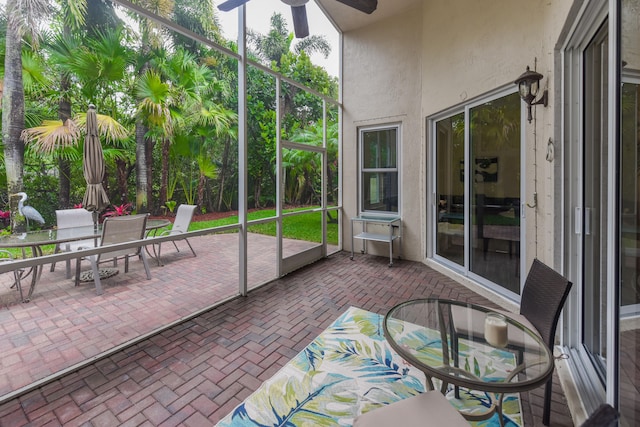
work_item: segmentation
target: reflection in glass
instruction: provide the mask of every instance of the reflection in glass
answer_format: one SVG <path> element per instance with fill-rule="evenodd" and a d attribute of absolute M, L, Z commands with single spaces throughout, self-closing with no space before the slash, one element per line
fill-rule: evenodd
<path fill-rule="evenodd" d="M 455 116 L 441 120 L 436 125 L 436 187 L 437 191 L 436 198 L 438 205 L 437 239 L 435 245 L 435 253 L 460 265 L 464 265 L 464 181 L 463 177 L 464 165 L 464 113 Z"/>
<path fill-rule="evenodd" d="M 398 169 L 397 161 L 398 139 L 398 127 L 384 129 L 368 130 L 362 132 L 361 140 L 362 172 L 362 188 L 361 192 L 362 202 L 362 210 L 389 213 L 398 213 Z"/>
<path fill-rule="evenodd" d="M 640 0 L 621 0 L 621 62 L 622 68 L 621 109 L 621 185 L 620 252 L 621 256 L 620 311 L 619 364 L 620 368 L 619 383 L 619 410 L 621 414 L 621 425 L 640 425 L 640 393 L 637 379 L 640 375 L 640 342 L 640 334 L 637 317 L 640 312 L 640 148 L 640 23 Z"/>
<path fill-rule="evenodd" d="M 515 293 L 520 294 L 520 180 L 521 176 L 520 153 L 520 142 L 521 100 L 516 93 L 486 103 L 470 110 L 470 139 L 471 161 L 465 170 L 470 172 L 471 231 L 470 236 L 470 270 L 479 275 Z"/>

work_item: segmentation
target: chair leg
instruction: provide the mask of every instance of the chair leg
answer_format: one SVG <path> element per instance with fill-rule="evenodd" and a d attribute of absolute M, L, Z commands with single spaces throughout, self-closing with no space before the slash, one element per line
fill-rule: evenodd
<path fill-rule="evenodd" d="M 55 270 L 55 268 L 56 262 L 52 262 L 50 269 L 50 272 L 54 272 Z M 54 250 L 54 254 L 56 254 L 60 252 L 60 248 L 59 245 L 56 245 Z"/>
<path fill-rule="evenodd" d="M 20 301 L 24 303 L 29 302 L 29 298 L 25 299 L 24 297 L 22 288 L 21 283 L 20 274 L 18 270 L 14 270 L 14 277 L 15 283 L 20 295 Z"/>
<path fill-rule="evenodd" d="M 76 287 L 79 286 L 80 282 L 80 274 L 81 258 L 78 258 L 76 261 L 76 268 L 75 281 L 75 285 Z"/>
<path fill-rule="evenodd" d="M 71 260 L 67 260 L 65 261 L 66 265 L 66 278 L 69 279 L 71 278 Z"/>
<path fill-rule="evenodd" d="M 101 281 L 99 273 L 98 265 L 96 261 L 90 259 L 92 270 L 93 273 L 95 286 L 97 295 L 101 295 L 103 294 L 103 290 L 101 285 Z"/>
<path fill-rule="evenodd" d="M 197 256 L 193 248 L 187 238 L 183 239 L 186 241 L 194 256 L 195 257 Z"/>
<path fill-rule="evenodd" d="M 148 263 L 146 257 L 145 250 L 144 252 L 143 248 L 139 248 L 141 249 L 140 252 L 141 257 L 145 270 L 147 278 L 147 280 L 150 280 L 151 279 L 151 275 Z"/>
<path fill-rule="evenodd" d="M 552 395 L 552 378 L 550 378 L 545 386 L 544 398 L 543 417 L 543 423 L 545 426 L 549 426 L 550 420 L 551 399 Z"/>

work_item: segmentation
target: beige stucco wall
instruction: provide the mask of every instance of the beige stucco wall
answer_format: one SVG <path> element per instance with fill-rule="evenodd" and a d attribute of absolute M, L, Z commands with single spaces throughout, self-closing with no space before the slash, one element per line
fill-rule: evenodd
<path fill-rule="evenodd" d="M 527 266 L 535 256 L 553 265 L 554 225 L 555 219 L 553 197 L 555 161 L 546 161 L 548 141 L 553 141 L 554 123 L 554 75 L 554 48 L 570 7 L 571 1 L 550 2 L 518 0 L 497 0 L 490 2 L 437 0 L 425 2 L 424 15 L 422 82 L 423 89 L 422 110 L 426 117 L 499 88 L 517 89 L 513 82 L 528 66 L 544 75 L 541 85 L 549 90 L 549 108 L 539 106 L 534 109 L 534 121 L 530 124 L 524 120 L 526 148 L 523 174 L 525 185 L 522 201 L 534 205 L 534 193 L 537 193 L 537 207 L 525 207 L 526 225 L 526 258 Z"/>
<path fill-rule="evenodd" d="M 427 224 L 426 219 L 427 200 L 426 173 L 427 155 L 426 118 L 432 115 L 500 88 L 516 88 L 513 82 L 528 66 L 545 75 L 541 85 L 549 89 L 549 108 L 537 107 L 534 112 L 536 119 L 530 124 L 525 121 L 526 149 L 523 174 L 526 184 L 523 201 L 533 205 L 533 192 L 538 194 L 537 208 L 526 208 L 527 262 L 536 256 L 553 264 L 553 226 L 556 216 L 553 210 L 554 169 L 560 165 L 546 160 L 548 140 L 553 142 L 554 122 L 554 48 L 572 2 L 568 0 L 551 2 L 524 0 L 496 0 L 489 2 L 473 0 L 428 0 L 415 9 L 367 28 L 344 34 L 343 78 L 344 126 L 344 173 L 345 248 L 350 249 L 348 218 L 357 214 L 357 126 L 397 122 L 402 122 L 401 163 L 401 209 L 405 230 L 403 249 L 405 258 L 425 261 Z M 386 254 L 386 247 L 379 246 L 380 254 Z"/>
<path fill-rule="evenodd" d="M 345 249 L 351 249 L 349 219 L 358 214 L 358 162 L 357 151 L 358 131 L 359 127 L 401 123 L 400 159 L 400 182 L 401 188 L 400 213 L 403 219 L 403 258 L 422 261 L 421 244 L 423 234 L 421 228 L 422 203 L 419 195 L 424 193 L 424 179 L 421 166 L 424 157 L 422 115 L 420 110 L 421 94 L 421 53 L 420 49 L 421 31 L 421 13 L 419 9 L 409 11 L 377 25 L 344 35 L 344 69 L 342 78 L 344 107 L 343 122 L 343 159 L 344 163 L 343 190 Z M 388 254 L 388 245 L 381 243 L 368 243 L 369 253 Z M 360 248 L 360 242 L 356 242 L 356 249 Z"/>

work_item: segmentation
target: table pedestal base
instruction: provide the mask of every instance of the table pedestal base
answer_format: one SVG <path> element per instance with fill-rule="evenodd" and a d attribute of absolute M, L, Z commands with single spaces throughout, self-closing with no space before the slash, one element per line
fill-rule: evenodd
<path fill-rule="evenodd" d="M 119 273 L 119 269 L 109 268 L 99 268 L 99 275 L 101 280 L 115 276 Z M 81 272 L 79 280 L 81 282 L 94 282 L 93 271 L 91 270 Z"/>

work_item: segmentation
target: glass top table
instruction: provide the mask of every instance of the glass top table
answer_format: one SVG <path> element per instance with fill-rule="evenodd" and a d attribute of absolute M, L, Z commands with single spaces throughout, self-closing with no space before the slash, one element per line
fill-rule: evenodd
<path fill-rule="evenodd" d="M 470 303 L 434 298 L 408 300 L 393 307 L 386 315 L 383 322 L 384 335 L 392 348 L 409 363 L 426 373 L 428 387 L 433 388 L 433 377 L 442 381 L 441 391 L 445 394 L 449 384 L 455 386 L 457 396 L 459 387 L 498 394 L 498 402 L 485 414 L 468 416 L 462 413 L 469 420 L 479 420 L 489 418 L 496 410 L 501 414 L 502 395 L 536 388 L 547 382 L 553 372 L 554 362 L 551 351 L 536 332 L 503 312 L 497 313 L 486 307 Z"/>
<path fill-rule="evenodd" d="M 42 246 L 100 237 L 102 229 L 102 225 L 98 225 L 96 229 L 91 225 L 59 229 L 39 230 L 0 236 L 0 248 L 8 248 L 35 247 L 41 249 L 37 256 L 42 255 L 41 250 Z M 146 225 L 146 231 L 155 230 L 170 225 L 170 221 L 163 219 L 148 219 Z"/>
<path fill-rule="evenodd" d="M 43 255 L 43 246 L 52 245 L 75 241 L 101 238 L 102 227 L 100 223 L 96 228 L 92 225 L 57 229 L 40 230 L 4 235 L 0 236 L 0 248 L 19 248 L 23 249 L 23 257 L 27 257 L 24 251 L 25 248 L 31 248 L 32 257 L 38 257 Z M 27 300 L 30 299 L 36 284 L 42 272 L 43 265 L 39 265 L 22 272 L 21 279 L 25 278 L 31 274 L 31 284 Z M 163 219 L 148 219 L 146 223 L 146 230 L 153 233 L 162 228 L 171 224 L 169 220 Z"/>

